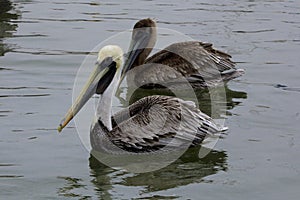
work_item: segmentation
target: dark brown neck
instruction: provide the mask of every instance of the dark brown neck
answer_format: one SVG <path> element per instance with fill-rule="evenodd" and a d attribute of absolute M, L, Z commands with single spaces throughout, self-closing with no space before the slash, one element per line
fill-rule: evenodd
<path fill-rule="evenodd" d="M 150 54 L 152 50 L 155 45 L 157 37 L 156 25 L 155 21 L 154 21 L 149 18 L 146 19 L 143 19 L 136 23 L 133 30 L 132 39 L 133 41 L 139 39 L 135 37 L 137 36 L 139 32 L 143 32 L 150 34 L 149 37 L 150 38 L 145 39 L 148 40 L 148 44 L 144 47 L 135 60 L 131 68 L 144 64 L 147 58 Z"/>
<path fill-rule="evenodd" d="M 145 61 L 151 52 L 152 50 L 152 48 L 145 48 L 147 49 L 143 49 L 141 53 L 139 54 L 137 58 L 134 62 L 133 64 L 133 68 L 137 66 L 141 65 L 145 63 Z"/>

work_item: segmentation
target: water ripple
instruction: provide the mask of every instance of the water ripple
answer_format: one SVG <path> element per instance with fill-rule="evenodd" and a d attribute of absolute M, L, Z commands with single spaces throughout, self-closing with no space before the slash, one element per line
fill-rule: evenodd
<path fill-rule="evenodd" d="M 9 71 L 10 70 L 14 70 L 12 69 L 1 67 L 0 67 L 0 70 L 5 70 Z"/>
<path fill-rule="evenodd" d="M 49 37 L 47 35 L 41 34 L 29 34 L 25 35 L 14 35 L 10 37 L 20 38 L 35 37 Z"/>
<path fill-rule="evenodd" d="M 275 84 L 274 87 L 277 88 L 287 91 L 291 91 L 300 92 L 300 87 L 290 87 L 286 85 L 280 84 Z"/>
<path fill-rule="evenodd" d="M 87 19 L 81 18 L 65 19 L 57 19 L 51 18 L 53 19 L 49 18 L 26 18 L 24 19 L 34 20 L 43 21 L 58 22 L 100 22 L 104 20 L 96 19 Z"/>
<path fill-rule="evenodd" d="M 249 31 L 245 31 L 241 30 L 233 31 L 235 33 L 259 33 L 268 32 L 272 32 L 276 30 L 274 29 L 265 29 L 261 30 L 257 30 Z"/>
<path fill-rule="evenodd" d="M 25 176 L 19 175 L 0 175 L 0 178 L 22 178 Z"/>
<path fill-rule="evenodd" d="M 28 89 L 47 90 L 70 90 L 70 88 L 66 89 L 67 88 L 60 88 L 44 87 L 38 87 L 40 86 L 34 87 L 18 86 L 16 87 L 0 87 L 0 90 L 19 90 Z"/>
<path fill-rule="evenodd" d="M 37 55 L 82 55 L 97 54 L 97 52 L 79 51 L 75 51 L 57 50 L 49 50 L 33 49 L 17 50 L 15 49 L 10 52 L 26 54 Z"/>
<path fill-rule="evenodd" d="M 22 97 L 39 97 L 50 96 L 50 94 L 27 94 L 19 95 L 16 94 L 12 95 L 0 95 L 0 98 L 7 98 Z"/>
<path fill-rule="evenodd" d="M 0 162 L 0 167 L 5 167 L 18 166 L 17 164 L 7 163 L 3 163 L 1 164 Z"/>
<path fill-rule="evenodd" d="M 241 13 L 252 13 L 255 11 L 249 10 L 219 10 L 213 9 L 197 8 L 185 8 L 183 9 L 174 9 L 174 11 L 207 11 L 212 12 L 210 11 L 219 12 L 226 12 Z"/>

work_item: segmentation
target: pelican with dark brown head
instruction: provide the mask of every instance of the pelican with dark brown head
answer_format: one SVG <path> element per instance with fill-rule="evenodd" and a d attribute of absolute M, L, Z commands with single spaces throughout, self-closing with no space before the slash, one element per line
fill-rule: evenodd
<path fill-rule="evenodd" d="M 149 18 L 145 19 L 143 19 L 139 21 L 135 24 L 133 29 L 131 41 L 126 58 L 126 62 L 125 62 L 123 70 L 122 75 L 125 75 L 126 72 L 132 68 L 136 67 L 143 64 L 151 52 L 154 46 L 155 46 L 157 33 L 156 30 L 156 22 L 153 20 Z"/>
<path fill-rule="evenodd" d="M 138 21 L 134 26 L 131 41 L 125 60 L 125 64 L 122 73 L 122 80 L 125 76 L 125 73 L 132 69 L 147 63 L 147 69 L 140 70 L 138 73 L 138 78 L 133 78 L 137 85 L 143 85 L 140 83 L 147 82 L 151 79 L 155 81 L 157 86 L 162 81 L 164 86 L 169 83 L 176 84 L 176 80 L 184 76 L 191 84 L 194 88 L 201 88 L 214 87 L 244 74 L 244 69 L 236 69 L 235 63 L 231 61 L 231 56 L 228 54 L 213 48 L 212 44 L 198 41 L 190 41 L 174 43 L 162 50 L 147 58 L 151 52 L 156 42 L 157 33 L 156 22 L 149 18 Z M 163 65 L 168 67 L 174 70 L 174 75 L 170 75 L 168 68 L 162 68 Z"/>

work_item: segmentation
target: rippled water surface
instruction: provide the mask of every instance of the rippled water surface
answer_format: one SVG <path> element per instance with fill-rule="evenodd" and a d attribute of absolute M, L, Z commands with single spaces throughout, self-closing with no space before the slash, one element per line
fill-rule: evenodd
<path fill-rule="evenodd" d="M 0 134 L 0 199 L 201 199 L 295 199 L 299 198 L 300 170 L 300 135 L 300 75 L 299 71 L 300 33 L 300 6 L 297 0 L 285 0 L 252 1 L 248 0 L 200 1 L 192 0 L 182 1 L 176 0 L 160 2 L 148 0 L 142 1 L 46 1 L 12 1 L 2 0 L 0 7 Z M 229 83 L 227 90 L 227 115 L 226 125 L 230 128 L 226 137 L 218 141 L 215 149 L 202 159 L 198 158 L 198 148 L 189 149 L 182 157 L 172 164 L 160 170 L 148 173 L 138 174 L 112 169 L 98 162 L 90 154 L 81 143 L 73 123 L 61 134 L 57 134 L 56 127 L 71 103 L 72 89 L 76 73 L 86 55 L 99 43 L 114 34 L 131 28 L 136 21 L 146 17 L 156 18 L 159 27 L 172 29 L 198 40 L 214 43 L 215 47 L 231 54 L 239 67 L 246 70 L 246 74 L 238 79 Z M 210 108 L 205 94 L 197 93 L 197 97 L 201 99 L 203 111 Z"/>

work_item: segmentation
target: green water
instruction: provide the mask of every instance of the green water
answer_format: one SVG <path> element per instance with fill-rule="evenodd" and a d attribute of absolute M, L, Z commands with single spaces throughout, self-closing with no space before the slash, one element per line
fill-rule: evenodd
<path fill-rule="evenodd" d="M 10 2 L 2 0 L 0 6 L 0 135 L 0 199 L 7 199 L 247 199 L 298 199 L 300 179 L 300 135 L 300 75 L 299 71 L 300 31 L 300 7 L 298 1 L 271 0 L 267 1 L 226 0 L 222 1 L 167 1 L 163 2 L 147 1 L 45 1 L 14 1 Z M 112 35 L 131 28 L 136 21 L 146 17 L 156 18 L 159 27 L 168 28 L 178 31 L 198 40 L 214 43 L 215 47 L 231 54 L 239 67 L 246 70 L 246 75 L 228 84 L 226 111 L 227 115 L 226 124 L 229 128 L 227 135 L 219 140 L 214 150 L 202 159 L 198 159 L 198 148 L 189 149 L 182 157 L 172 164 L 160 170 L 143 174 L 130 173 L 123 170 L 114 170 L 98 162 L 93 158 L 80 141 L 73 122 L 64 130 L 63 134 L 57 134 L 56 128 L 71 103 L 73 83 L 78 69 L 87 54 L 100 42 Z M 200 92 L 196 95 L 200 99 L 202 111 L 210 113 L 210 103 L 207 95 Z M 145 95 L 142 91 L 135 98 Z"/>

